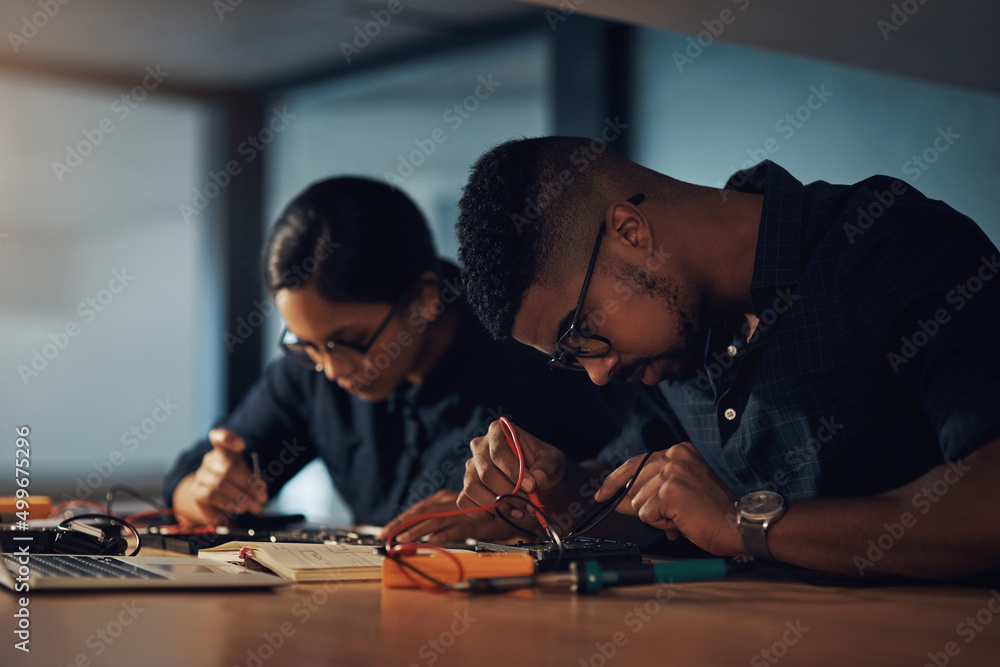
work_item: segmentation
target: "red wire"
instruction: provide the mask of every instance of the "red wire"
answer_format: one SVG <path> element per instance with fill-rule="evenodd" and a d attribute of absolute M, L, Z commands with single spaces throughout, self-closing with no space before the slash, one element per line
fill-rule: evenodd
<path fill-rule="evenodd" d="M 478 507 L 441 512 L 431 513 L 414 517 L 400 525 L 389 534 L 386 539 L 386 551 L 392 553 L 403 546 L 392 544 L 396 536 L 411 526 L 429 519 L 462 515 L 495 510 L 508 499 L 501 499 L 488 506 Z M 517 494 L 520 489 L 525 471 L 524 456 L 516 434 L 510 422 L 504 417 L 500 417 L 501 426 L 508 445 L 517 457 L 519 465 L 519 472 L 517 481 L 510 494 Z M 527 494 L 530 501 L 544 511 L 543 507 L 535 491 Z M 547 523 L 540 513 L 531 509 L 543 527 L 547 529 Z"/>
<path fill-rule="evenodd" d="M 525 471 L 523 455 L 519 442 L 511 424 L 505 417 L 500 417 L 501 426 L 508 445 L 517 456 L 519 463 L 519 473 L 517 482 L 511 494 L 516 494 L 520 488 Z M 535 490 L 526 494 L 529 500 L 539 509 L 529 508 L 536 517 L 543 529 L 548 530 L 548 524 L 543 515 L 545 508 Z M 497 507 L 502 501 L 496 503 Z"/>

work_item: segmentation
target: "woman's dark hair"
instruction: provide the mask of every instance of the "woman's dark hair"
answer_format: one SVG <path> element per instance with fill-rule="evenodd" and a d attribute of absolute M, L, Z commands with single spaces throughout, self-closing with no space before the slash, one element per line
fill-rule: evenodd
<path fill-rule="evenodd" d="M 423 214 L 405 194 L 383 183 L 359 177 L 337 177 L 315 183 L 295 198 L 280 215 L 270 232 L 262 257 L 265 287 L 270 297 L 282 289 L 296 289 L 311 283 L 327 301 L 361 303 L 394 302 L 407 290 L 414 287 L 420 275 L 428 271 L 438 272 L 436 253 Z"/>

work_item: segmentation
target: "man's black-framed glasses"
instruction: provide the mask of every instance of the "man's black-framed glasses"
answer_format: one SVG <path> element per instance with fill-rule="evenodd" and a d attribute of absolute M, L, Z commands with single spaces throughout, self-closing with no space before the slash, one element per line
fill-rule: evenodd
<path fill-rule="evenodd" d="M 578 360 L 585 358 L 597 358 L 607 355 L 612 349 L 611 340 L 586 330 L 586 323 L 581 325 L 580 318 L 605 231 L 605 220 L 601 218 L 599 229 L 576 308 L 569 327 L 560 337 L 557 342 L 555 355 L 549 360 L 548 365 L 552 368 L 580 371 L 586 370 Z M 646 197 L 641 192 L 626 200 L 637 207 Z"/>
<path fill-rule="evenodd" d="M 323 345 L 327 354 L 334 360 L 343 364 L 357 365 L 365 360 L 370 349 L 392 320 L 411 299 L 411 293 L 405 292 L 392 307 L 387 315 L 371 336 L 362 344 L 346 341 L 327 340 Z M 323 354 L 314 343 L 301 340 L 286 327 L 283 331 L 279 343 L 279 347 L 301 364 L 318 372 L 323 370 Z"/>

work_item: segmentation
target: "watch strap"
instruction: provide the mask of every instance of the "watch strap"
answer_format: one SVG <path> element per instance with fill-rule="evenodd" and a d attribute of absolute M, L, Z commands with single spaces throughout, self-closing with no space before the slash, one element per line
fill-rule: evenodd
<path fill-rule="evenodd" d="M 775 561 L 767 545 L 767 531 L 770 521 L 758 522 L 749 520 L 741 516 L 738 521 L 742 539 L 745 547 L 749 555 L 757 560 Z"/>

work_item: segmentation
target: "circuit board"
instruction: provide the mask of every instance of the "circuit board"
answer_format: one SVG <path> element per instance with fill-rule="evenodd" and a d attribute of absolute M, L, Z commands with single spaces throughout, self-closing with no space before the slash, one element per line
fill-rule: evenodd
<path fill-rule="evenodd" d="M 539 572 L 566 569 L 570 562 L 582 560 L 599 560 L 603 565 L 618 567 L 641 564 L 642 558 L 638 546 L 632 543 L 583 537 L 564 540 L 561 548 L 554 542 L 520 542 L 509 544 L 479 542 L 476 547 L 476 551 L 510 552 L 528 553 L 536 559 L 536 567 Z"/>
<path fill-rule="evenodd" d="M 212 532 L 184 533 L 159 533 L 154 531 L 142 535 L 143 545 L 186 554 L 197 554 L 199 550 L 214 547 L 232 541 L 262 541 L 277 542 L 357 544 L 377 546 L 383 543 L 373 535 L 342 529 L 319 527 L 304 527 L 273 530 L 242 530 L 234 528 L 219 528 Z"/>

